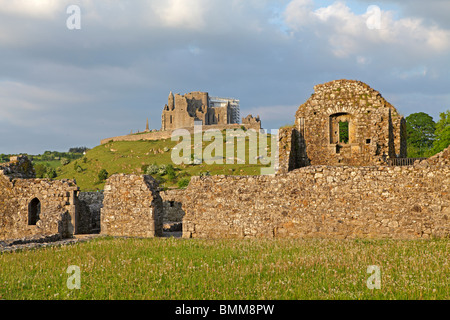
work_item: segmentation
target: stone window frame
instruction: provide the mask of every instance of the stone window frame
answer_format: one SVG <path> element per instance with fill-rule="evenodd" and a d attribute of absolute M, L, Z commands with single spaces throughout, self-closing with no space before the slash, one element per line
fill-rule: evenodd
<path fill-rule="evenodd" d="M 348 112 L 342 111 L 344 112 L 336 112 L 328 116 L 328 141 L 330 146 L 335 146 L 336 144 L 343 145 L 351 145 L 356 143 L 355 138 L 355 129 L 356 131 L 355 122 L 355 118 L 353 114 Z M 341 142 L 339 138 L 339 123 L 340 121 L 344 122 L 348 122 L 348 133 L 349 139 L 347 143 Z M 333 134 L 333 121 L 338 124 L 337 131 Z M 339 139 L 336 143 L 336 136 Z"/>

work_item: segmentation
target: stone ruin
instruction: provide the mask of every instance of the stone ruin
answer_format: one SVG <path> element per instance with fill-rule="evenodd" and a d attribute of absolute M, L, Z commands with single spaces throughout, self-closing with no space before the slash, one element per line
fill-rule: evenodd
<path fill-rule="evenodd" d="M 407 157 L 406 146 L 406 124 L 405 120 L 392 105 L 383 98 L 381 94 L 364 83 L 359 81 L 343 80 L 338 80 L 315 86 L 314 92 L 308 100 L 298 108 L 295 117 L 295 127 L 299 139 L 307 157 L 304 161 L 312 165 L 340 165 L 361 166 L 385 164 L 387 158 L 403 158 Z"/>
<path fill-rule="evenodd" d="M 39 235 L 43 236 L 56 234 L 62 237 L 67 237 L 76 232 L 82 227 L 76 223 L 78 221 L 77 198 L 78 188 L 73 180 L 52 181 L 47 179 L 36 179 L 32 163 L 25 156 L 11 157 L 9 164 L 1 164 L 0 169 L 0 239 L 6 239 L 28 237 Z"/>
<path fill-rule="evenodd" d="M 193 177 L 187 189 L 161 191 L 153 177 L 121 174 L 111 176 L 106 182 L 104 192 L 92 193 L 81 193 L 73 180 L 54 181 L 46 179 L 36 179 L 31 162 L 25 157 L 13 157 L 10 163 L 0 165 L 0 240 L 40 235 L 61 238 L 87 233 L 97 233 L 114 236 L 157 237 L 163 236 L 165 231 L 182 229 L 182 236 L 186 238 L 343 238 L 391 238 L 395 239 L 444 238 L 450 237 L 450 147 L 435 156 L 408 166 L 390 166 L 385 160 L 406 157 L 405 120 L 377 91 L 359 81 L 339 80 L 315 86 L 314 93 L 296 112 L 295 125 L 279 129 L 279 167 L 276 175 L 256 176 L 221 176 Z"/>
<path fill-rule="evenodd" d="M 181 191 L 177 190 L 168 190 L 161 193 L 165 200 L 161 197 L 157 182 L 150 176 L 144 176 L 117 174 L 112 176 L 108 179 L 103 192 L 80 192 L 75 180 L 62 180 L 36 179 L 32 162 L 25 156 L 12 157 L 9 163 L 0 164 L 0 240 L 15 239 L 26 241 L 25 239 L 34 239 L 34 241 L 52 241 L 71 238 L 77 235 L 88 234 L 101 234 L 113 236 L 124 236 L 147 237 L 163 236 L 163 231 L 181 231 L 181 222 L 184 215 L 180 202 L 175 201 Z"/>

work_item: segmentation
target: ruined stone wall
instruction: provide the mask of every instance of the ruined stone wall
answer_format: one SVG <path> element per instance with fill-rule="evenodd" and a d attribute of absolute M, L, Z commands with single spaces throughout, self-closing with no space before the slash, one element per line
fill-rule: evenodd
<path fill-rule="evenodd" d="M 382 164 L 384 158 L 406 157 L 406 127 L 404 119 L 391 104 L 384 99 L 381 94 L 360 81 L 344 80 L 338 80 L 315 86 L 314 92 L 308 100 L 300 106 L 296 113 L 296 128 L 302 133 L 306 143 L 306 152 L 308 157 L 313 165 L 348 165 L 357 166 Z M 349 122 L 348 131 L 349 139 L 346 143 L 340 140 L 340 126 L 342 122 Z"/>
<path fill-rule="evenodd" d="M 76 222 L 77 208 L 76 204 L 78 188 L 74 181 L 69 180 L 53 181 L 45 179 L 16 179 L 0 174 L 0 239 L 12 239 L 40 235 L 45 236 L 58 234 L 62 237 L 71 237 L 76 231 Z M 30 218 L 30 209 L 33 214 L 38 213 L 34 222 Z"/>
<path fill-rule="evenodd" d="M 25 156 L 22 155 L 10 157 L 10 162 L 4 163 L 0 163 L 0 173 L 8 176 L 14 178 L 35 178 L 35 173 L 34 168 L 31 161 Z"/>
<path fill-rule="evenodd" d="M 104 192 L 103 208 L 101 210 L 101 234 L 117 236 L 153 237 L 162 235 L 162 200 L 159 194 L 157 182 L 150 176 L 145 176 L 118 174 L 110 176 L 106 182 Z"/>
<path fill-rule="evenodd" d="M 246 116 L 248 117 L 242 118 L 242 124 L 247 125 L 256 130 L 262 129 L 261 128 L 261 121 L 259 115 L 255 118 L 251 115 Z"/>
<path fill-rule="evenodd" d="M 450 237 L 450 168 L 447 157 L 441 156 L 437 164 L 422 163 L 409 167 L 351 167 L 311 166 L 298 169 L 288 173 L 275 176 L 231 176 L 193 177 L 185 192 L 183 203 L 183 208 L 186 214 L 183 220 L 183 237 L 206 238 L 281 237 L 304 238 L 314 237 L 329 238 L 380 238 L 409 239 L 439 237 Z"/>
<path fill-rule="evenodd" d="M 286 173 L 295 169 L 307 166 L 310 164 L 305 151 L 306 151 L 305 144 L 301 134 L 300 134 L 295 126 L 285 127 L 279 129 L 279 163 L 277 168 L 276 173 Z"/>

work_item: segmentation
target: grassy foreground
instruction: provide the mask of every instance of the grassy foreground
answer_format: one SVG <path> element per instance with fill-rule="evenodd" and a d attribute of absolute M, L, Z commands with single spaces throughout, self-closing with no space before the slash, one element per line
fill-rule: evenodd
<path fill-rule="evenodd" d="M 159 239 L 122 239 L 100 238 L 91 241 L 72 245 L 0 254 L 0 299 L 7 299 L 185 299 L 395 299 L 449 299 L 450 279 L 449 253 L 450 240 L 419 241 L 367 240 L 233 240 Z M 367 281 L 372 274 L 366 272 L 369 265 L 377 265 L 381 271 L 381 289 L 368 290 Z M 70 276 L 66 269 L 73 264 L 80 268 L 80 289 L 68 290 L 67 283 Z"/>

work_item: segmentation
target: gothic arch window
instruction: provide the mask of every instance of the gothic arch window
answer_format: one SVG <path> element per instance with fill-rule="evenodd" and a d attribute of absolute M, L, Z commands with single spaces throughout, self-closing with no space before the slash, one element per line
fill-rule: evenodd
<path fill-rule="evenodd" d="M 38 198 L 35 198 L 31 200 L 28 206 L 28 225 L 36 225 L 40 218 L 41 206 L 41 204 Z"/>

